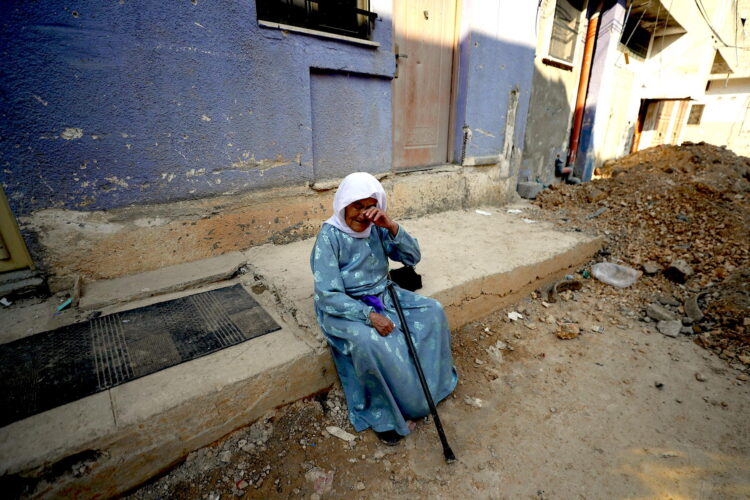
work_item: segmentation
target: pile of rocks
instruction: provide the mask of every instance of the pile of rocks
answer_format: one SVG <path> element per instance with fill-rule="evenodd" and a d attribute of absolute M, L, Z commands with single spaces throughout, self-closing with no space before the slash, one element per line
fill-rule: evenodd
<path fill-rule="evenodd" d="M 540 193 L 535 204 L 542 209 L 539 217 L 555 221 L 574 230 L 583 230 L 603 236 L 608 244 L 600 259 L 620 263 L 643 271 L 645 277 L 635 285 L 641 292 L 642 308 L 646 313 L 653 303 L 671 313 L 658 320 L 655 306 L 645 317 L 660 322 L 659 330 L 668 335 L 686 334 L 697 335 L 697 343 L 715 350 L 730 361 L 750 367 L 744 360 L 750 355 L 750 326 L 748 318 L 748 279 L 750 268 L 750 176 L 750 159 L 736 155 L 727 149 L 706 144 L 685 144 L 681 146 L 666 145 L 648 149 L 609 163 L 602 170 L 599 178 L 582 185 L 560 185 Z M 657 294 L 673 297 L 678 305 L 663 304 L 652 299 Z"/>

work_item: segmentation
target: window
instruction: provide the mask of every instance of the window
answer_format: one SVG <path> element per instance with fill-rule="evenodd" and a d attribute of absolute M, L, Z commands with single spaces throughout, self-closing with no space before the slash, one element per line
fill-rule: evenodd
<path fill-rule="evenodd" d="M 268 21 L 346 36 L 369 40 L 371 35 L 372 24 L 378 15 L 369 11 L 369 0 L 256 0 L 258 20 L 263 21 Z"/>
<path fill-rule="evenodd" d="M 581 0 L 557 0 L 556 4 L 549 51 L 549 55 L 557 59 L 572 63 L 575 51 L 575 46 L 578 35 L 580 17 L 583 8 Z"/>
<path fill-rule="evenodd" d="M 634 54 L 645 59 L 648 54 L 648 50 L 651 39 L 651 33 L 639 24 L 639 16 L 631 15 L 622 31 L 620 42 L 628 48 Z"/>
<path fill-rule="evenodd" d="M 698 125 L 700 124 L 705 105 L 701 104 L 693 104 L 691 107 L 687 122 L 687 125 Z"/>

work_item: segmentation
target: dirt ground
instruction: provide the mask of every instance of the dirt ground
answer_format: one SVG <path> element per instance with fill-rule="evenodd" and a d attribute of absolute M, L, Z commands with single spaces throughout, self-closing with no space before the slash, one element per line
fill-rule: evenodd
<path fill-rule="evenodd" d="M 355 433 L 346 418 L 346 404 L 339 388 L 283 408 L 209 446 L 191 454 L 184 463 L 127 496 L 134 499 L 177 498 L 533 498 L 537 499 L 578 498 L 750 498 L 750 343 L 748 339 L 748 191 L 748 160 L 712 146 L 690 145 L 672 149 L 654 148 L 607 166 L 602 179 L 579 186 L 565 186 L 546 191 L 524 217 L 556 221 L 562 229 L 603 235 L 608 245 L 590 264 L 570 273 L 581 289 L 561 292 L 554 303 L 543 291 L 453 332 L 453 349 L 460 380 L 456 392 L 438 407 L 458 462 L 445 465 L 433 423 L 426 418 L 396 447 L 384 447 L 371 432 Z M 626 265 L 642 272 L 635 284 L 622 290 L 590 277 L 591 263 L 605 260 Z M 331 435 L 326 429 L 332 425 L 357 436 L 351 443 Z M 687 277 L 670 272 L 669 268 L 679 258 L 690 267 Z M 672 337 L 661 333 L 664 321 L 678 322 Z M 701 314 L 690 310 L 691 299 Z M 511 321 L 510 312 L 523 316 Z"/>

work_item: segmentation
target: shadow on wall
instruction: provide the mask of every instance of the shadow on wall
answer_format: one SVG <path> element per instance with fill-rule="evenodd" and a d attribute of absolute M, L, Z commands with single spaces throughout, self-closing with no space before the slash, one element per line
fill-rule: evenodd
<path fill-rule="evenodd" d="M 525 179 L 542 182 L 547 185 L 555 183 L 555 161 L 558 155 L 563 162 L 567 162 L 568 146 L 573 117 L 567 91 L 561 78 L 548 78 L 534 66 L 533 89 L 524 146 L 524 151 L 522 167 L 519 173 L 519 181 Z"/>

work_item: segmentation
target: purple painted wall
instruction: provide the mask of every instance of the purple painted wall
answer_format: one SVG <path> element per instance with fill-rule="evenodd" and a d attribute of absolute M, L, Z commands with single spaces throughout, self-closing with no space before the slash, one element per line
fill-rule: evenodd
<path fill-rule="evenodd" d="M 378 48 L 261 27 L 257 23 L 254 1 L 178 2 L 34 2 L 7 0 L 1 5 L 0 48 L 4 62 L 0 71 L 0 135 L 3 141 L 0 178 L 17 216 L 45 208 L 58 207 L 82 210 L 105 209 L 133 204 L 158 203 L 313 181 L 317 173 L 314 164 L 319 163 L 321 176 L 336 175 L 364 164 L 373 173 L 390 169 L 391 131 L 391 101 L 389 83 L 395 67 L 391 47 L 392 28 L 390 18 L 375 21 L 373 39 L 382 45 Z M 325 105 L 336 83 L 311 86 L 311 67 L 358 75 L 346 81 L 354 89 L 333 109 Z M 340 124 L 352 119 L 378 125 L 350 127 L 345 140 L 350 147 L 339 163 L 334 156 L 340 152 L 327 141 L 340 138 Z M 336 82 L 336 77 L 313 80 Z"/>

